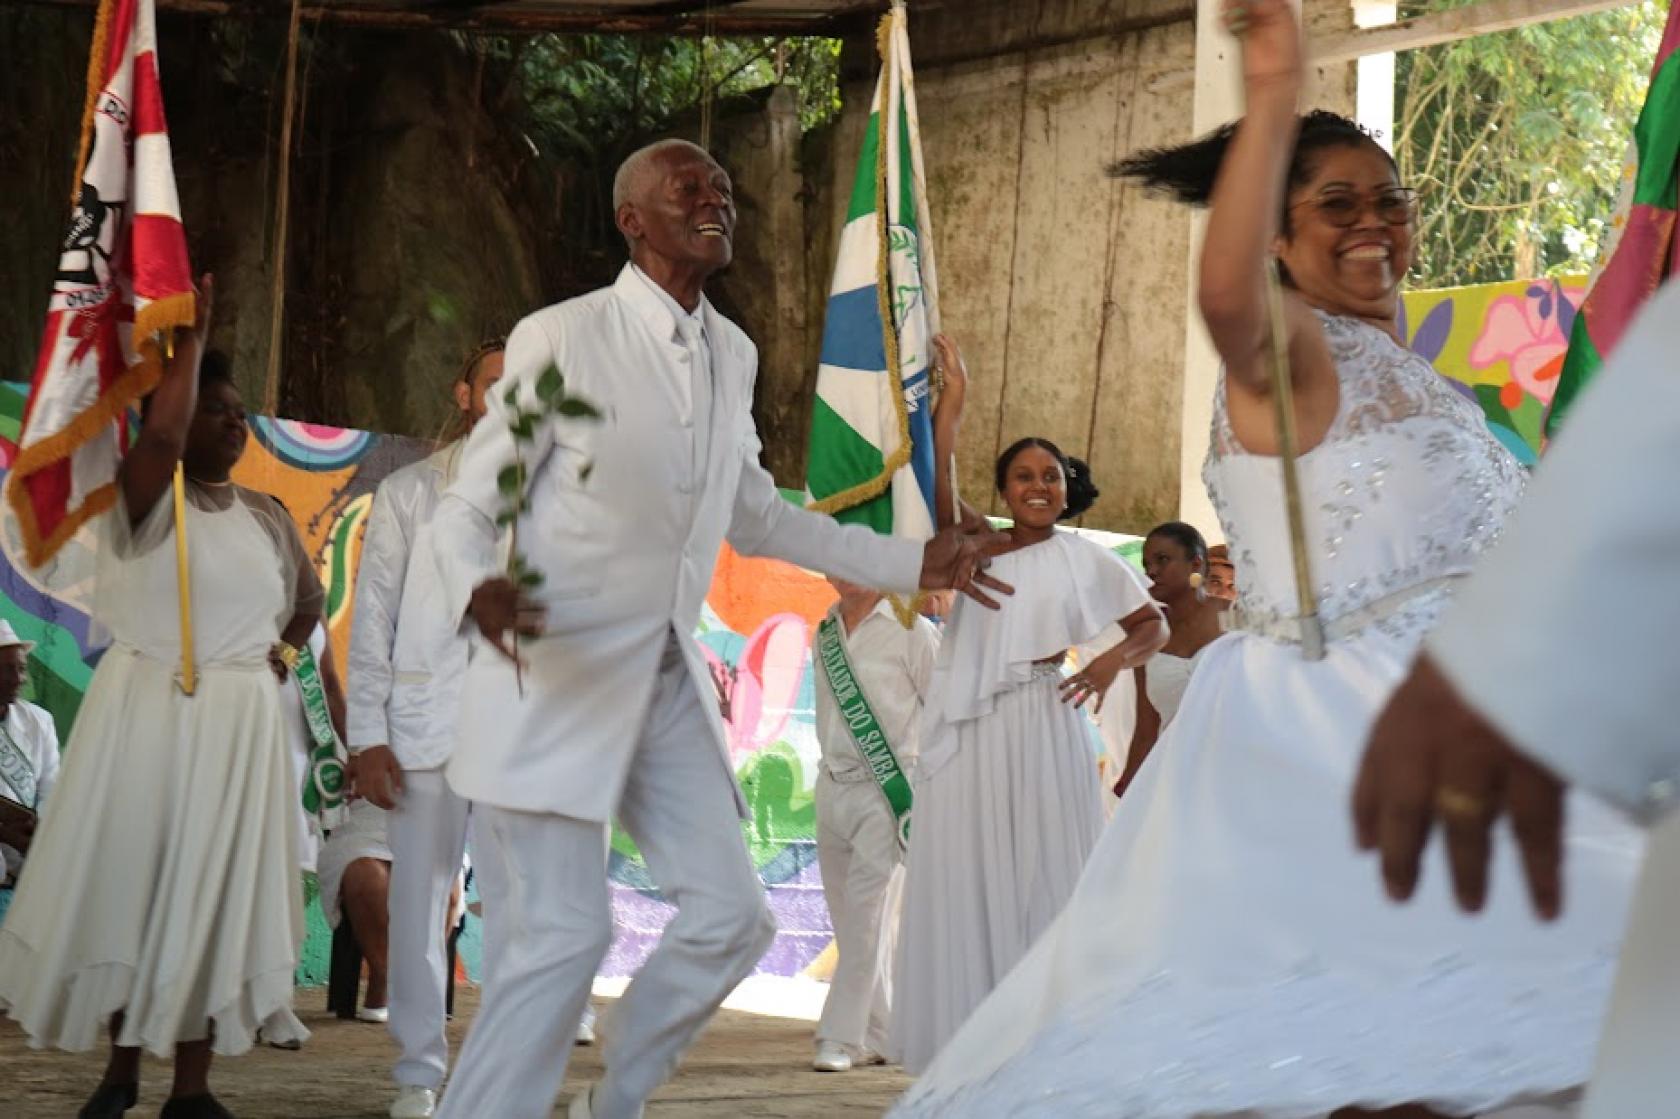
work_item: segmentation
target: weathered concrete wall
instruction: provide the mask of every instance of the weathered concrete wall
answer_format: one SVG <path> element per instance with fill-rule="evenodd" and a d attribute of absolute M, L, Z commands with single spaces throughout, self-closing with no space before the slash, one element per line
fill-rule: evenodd
<path fill-rule="evenodd" d="M 808 291 L 813 282 L 820 288 L 826 277 L 807 268 L 805 203 L 806 181 L 801 168 L 801 137 L 797 101 L 793 89 L 782 86 L 719 117 L 711 146 L 735 182 L 738 213 L 735 261 L 713 286 L 711 296 L 759 345 L 761 374 L 754 400 L 754 415 L 765 438 L 764 464 L 784 485 L 802 485 L 805 436 L 810 424 L 810 399 L 803 376 L 811 318 Z"/>
<path fill-rule="evenodd" d="M 958 456 L 962 496 L 982 508 L 996 508 L 991 468 L 998 450 L 1024 435 L 1044 436 L 1090 462 L 1103 495 L 1084 524 L 1136 532 L 1177 515 L 1190 221 L 1188 212 L 1105 176 L 1105 164 L 1136 149 L 1180 142 L 1190 136 L 1194 27 L 1185 0 L 967 0 L 924 10 L 912 4 L 912 47 L 939 267 L 943 326 L 962 343 L 973 378 Z M 802 391 L 813 383 L 823 298 L 869 101 L 872 67 L 865 56 L 845 91 L 847 110 L 837 126 L 807 146 L 807 173 L 819 194 L 808 212 L 809 328 Z M 1349 112 L 1353 104 L 1352 69 L 1343 67 L 1319 84 L 1312 101 Z M 1346 18 L 1346 6 L 1313 2 L 1308 18 Z M 767 367 L 760 386 L 783 373 Z"/>

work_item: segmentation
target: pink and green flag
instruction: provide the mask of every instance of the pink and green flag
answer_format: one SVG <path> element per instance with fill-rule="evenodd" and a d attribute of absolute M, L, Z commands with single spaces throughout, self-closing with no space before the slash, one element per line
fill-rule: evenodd
<path fill-rule="evenodd" d="M 1677 212 L 1680 208 L 1680 51 L 1680 0 L 1673 0 L 1654 66 L 1651 86 L 1637 124 L 1609 242 L 1602 248 L 1591 286 L 1572 329 L 1569 348 L 1546 426 L 1547 437 L 1554 437 L 1571 405 L 1612 352 L 1645 300 L 1680 269 L 1680 248 L 1676 239 Z"/>

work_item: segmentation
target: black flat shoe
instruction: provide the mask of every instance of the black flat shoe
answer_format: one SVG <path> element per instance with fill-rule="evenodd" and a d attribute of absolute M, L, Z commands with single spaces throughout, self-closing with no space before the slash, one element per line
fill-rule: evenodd
<path fill-rule="evenodd" d="M 160 1113 L 159 1119 L 234 1119 L 233 1115 L 215 1099 L 213 1095 L 206 1093 L 199 1095 L 172 1098 L 167 1101 Z"/>
<path fill-rule="evenodd" d="M 127 1111 L 135 1106 L 138 1096 L 138 1084 L 101 1084 L 77 1114 L 79 1119 L 118 1119 Z"/>

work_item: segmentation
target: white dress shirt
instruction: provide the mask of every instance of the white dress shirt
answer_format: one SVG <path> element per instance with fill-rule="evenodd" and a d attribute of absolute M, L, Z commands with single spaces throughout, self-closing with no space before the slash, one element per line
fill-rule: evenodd
<path fill-rule="evenodd" d="M 9 707 L 1 723 L 13 743 L 23 752 L 33 769 L 35 784 L 34 797 L 26 797 L 23 790 L 15 787 L 0 768 L 0 793 L 41 815 L 59 773 L 59 742 L 54 722 L 50 714 L 36 705 L 18 698 Z M 0 856 L 4 859 L 5 869 L 0 878 L 15 877 L 23 861 L 23 855 L 8 845 L 0 844 Z"/>
<path fill-rule="evenodd" d="M 846 635 L 842 618 L 840 625 L 848 660 L 864 694 L 901 767 L 909 773 L 919 751 L 919 730 L 923 701 L 928 688 L 939 643 L 938 630 L 920 615 L 909 630 L 900 623 L 890 601 L 884 598 Z M 840 781 L 866 778 L 871 774 L 825 681 L 819 680 L 815 689 L 816 727 L 824 769 Z M 820 657 L 813 655 L 813 671 L 823 675 Z M 839 618 L 839 606 L 830 615 Z"/>
<path fill-rule="evenodd" d="M 356 587 L 348 663 L 348 749 L 353 753 L 378 745 L 389 745 L 404 769 L 431 769 L 445 764 L 453 747 L 462 680 L 467 660 L 467 644 L 447 608 L 437 566 L 432 557 L 432 519 L 461 445 L 453 444 L 386 477 L 376 491 L 362 549 Z"/>
<path fill-rule="evenodd" d="M 707 664 L 692 636 L 724 537 L 743 555 L 768 555 L 883 590 L 913 592 L 919 579 L 922 546 L 802 510 L 784 500 L 759 462 L 761 446 L 750 412 L 758 352 L 746 335 L 703 299 L 692 316 L 629 265 L 613 286 L 539 311 L 523 320 L 509 338 L 503 380 L 490 397 L 489 413 L 468 438 L 457 478 L 437 507 L 434 539 L 447 615 L 465 626 L 472 590 L 506 571 L 506 538 L 496 525 L 507 504 L 497 478 L 518 459 L 525 461 L 529 509 L 517 522 L 520 551 L 543 579 L 532 595 L 546 611 L 544 637 L 519 642 L 527 666 L 519 677 L 505 658 L 474 639 L 449 781 L 462 797 L 503 808 L 605 821 L 613 812 L 649 714 L 661 658 L 674 639 L 701 695 L 713 694 Z M 535 386 L 551 365 L 564 377 L 567 394 L 590 400 L 603 414 L 598 422 L 554 416 L 538 426 L 529 441 L 515 441 L 509 427 L 510 391 L 525 411 L 539 409 Z M 729 760 L 723 725 L 714 704 L 706 705 L 719 759 Z"/>

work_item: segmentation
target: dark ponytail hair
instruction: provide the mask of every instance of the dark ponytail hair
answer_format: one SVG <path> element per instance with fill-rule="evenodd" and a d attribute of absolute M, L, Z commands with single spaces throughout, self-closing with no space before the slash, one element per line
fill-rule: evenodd
<path fill-rule="evenodd" d="M 1036 447 L 1047 452 L 1058 461 L 1063 473 L 1067 504 L 1059 519 L 1069 520 L 1080 516 L 1091 508 L 1100 494 L 1092 479 L 1089 465 L 1082 460 L 1065 454 L 1051 441 L 1036 437 L 1027 437 L 1014 442 L 1000 454 L 995 465 L 995 488 L 1000 494 L 1004 490 L 1010 465 L 1020 453 L 1030 447 Z"/>
<path fill-rule="evenodd" d="M 1157 526 L 1149 531 L 1146 538 L 1163 537 L 1171 540 L 1178 544 L 1192 561 L 1200 559 L 1205 567 L 1209 556 L 1209 550 L 1204 537 L 1195 527 L 1183 522 L 1168 522 Z"/>
<path fill-rule="evenodd" d="M 1135 180 L 1151 191 L 1193 206 L 1208 205 L 1216 177 L 1239 122 L 1231 122 L 1189 143 L 1174 147 L 1143 150 L 1109 165 L 1109 176 Z M 1316 169 L 1319 154 L 1328 149 L 1367 146 L 1383 154 L 1399 173 L 1392 156 L 1384 150 L 1369 131 L 1355 121 L 1326 110 L 1313 110 L 1301 116 L 1288 171 L 1287 186 L 1294 189 L 1307 181 Z M 1290 215 L 1286 201 L 1279 228 L 1287 236 L 1291 231 Z"/>

